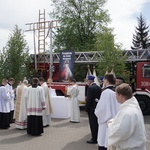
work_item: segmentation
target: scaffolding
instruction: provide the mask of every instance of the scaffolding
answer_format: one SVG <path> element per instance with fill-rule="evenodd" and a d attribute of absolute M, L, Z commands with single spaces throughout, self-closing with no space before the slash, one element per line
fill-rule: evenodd
<path fill-rule="evenodd" d="M 90 64 L 94 64 L 98 62 L 102 61 L 103 57 L 103 52 L 101 51 L 93 51 L 89 52 L 89 51 L 87 52 L 75 52 L 75 63 L 81 63 Z M 148 60 L 148 57 L 150 53 L 150 49 L 140 49 L 138 50 L 123 50 L 122 53 L 124 57 L 125 55 L 127 59 L 125 60 L 128 62 L 146 61 Z M 59 63 L 60 59 L 60 54 L 58 53 L 53 53 L 52 55 L 53 59 L 53 63 Z M 45 61 L 47 64 L 50 60 L 49 54 L 45 54 Z M 31 54 L 32 64 L 35 60 L 34 59 L 34 54 Z M 43 61 L 38 62 L 41 63 L 43 63 Z"/>

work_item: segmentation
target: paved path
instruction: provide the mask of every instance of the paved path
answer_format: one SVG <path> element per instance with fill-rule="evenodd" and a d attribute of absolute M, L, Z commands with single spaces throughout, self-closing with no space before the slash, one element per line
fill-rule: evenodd
<path fill-rule="evenodd" d="M 26 134 L 26 130 L 21 130 L 15 129 L 14 124 L 12 124 L 10 129 L 8 130 L 0 130 L 0 150 L 97 150 L 97 145 L 86 144 L 86 140 L 90 140 L 90 132 L 88 123 L 88 119 L 86 113 L 83 111 L 81 111 L 81 122 L 79 123 L 71 123 L 70 124 L 69 119 L 52 119 L 52 123 L 51 126 L 44 128 L 44 132 L 45 133 L 40 136 L 30 136 Z M 146 118 L 146 125 L 148 136 L 149 140 L 150 138 L 150 120 L 148 115 Z M 150 146 L 148 142 L 148 146 L 147 150 L 150 150 Z"/>

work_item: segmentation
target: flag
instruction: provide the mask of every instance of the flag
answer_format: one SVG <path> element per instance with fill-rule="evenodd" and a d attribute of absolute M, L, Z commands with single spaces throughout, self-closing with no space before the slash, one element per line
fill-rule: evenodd
<path fill-rule="evenodd" d="M 100 86 L 100 84 L 97 77 L 95 69 L 95 67 L 93 67 L 93 76 L 95 76 L 94 82 L 98 85 Z"/>
<path fill-rule="evenodd" d="M 86 76 L 86 80 L 90 74 L 91 75 L 93 74 L 91 73 L 89 65 L 87 66 L 88 70 Z"/>
<path fill-rule="evenodd" d="M 115 73 L 113 67 L 110 73 L 114 75 L 115 78 Z"/>

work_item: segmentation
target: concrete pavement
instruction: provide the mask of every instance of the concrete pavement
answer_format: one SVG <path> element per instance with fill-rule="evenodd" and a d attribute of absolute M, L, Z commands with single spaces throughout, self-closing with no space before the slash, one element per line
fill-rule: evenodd
<path fill-rule="evenodd" d="M 0 150 L 97 150 L 97 144 L 88 144 L 85 142 L 91 138 L 90 134 L 90 130 L 89 128 L 87 114 L 83 111 L 81 111 L 81 122 L 79 123 L 71 123 L 70 124 L 69 119 L 52 119 L 52 121 L 51 126 L 44 128 L 44 133 L 40 136 L 30 136 L 26 134 L 26 130 L 21 130 L 15 129 L 15 128 L 14 124 L 11 124 L 11 128 L 7 130 L 0 130 Z M 149 116 L 147 116 L 146 119 L 146 125 L 148 136 L 148 141 L 150 140 L 150 125 Z M 150 150 L 150 143 L 148 142 L 148 146 L 147 150 Z"/>

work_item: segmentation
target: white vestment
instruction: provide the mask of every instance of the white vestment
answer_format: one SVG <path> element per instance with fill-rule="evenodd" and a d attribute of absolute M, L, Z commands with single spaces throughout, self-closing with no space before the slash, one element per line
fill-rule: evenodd
<path fill-rule="evenodd" d="M 12 85 L 8 84 L 5 86 L 10 95 L 9 104 L 10 109 L 11 111 L 14 110 L 14 100 L 15 96 L 14 91 L 12 87 Z"/>
<path fill-rule="evenodd" d="M 70 116 L 70 121 L 76 122 L 80 122 L 80 117 L 79 102 L 77 97 L 79 94 L 79 90 L 77 85 L 76 84 L 72 86 L 69 86 L 67 90 L 67 94 L 71 96 L 71 101 Z"/>
<path fill-rule="evenodd" d="M 112 121 L 112 122 L 108 124 L 108 144 L 109 146 L 113 145 L 115 146 L 117 150 L 146 150 L 146 138 L 145 127 L 142 113 L 138 103 L 135 97 L 132 97 L 132 98 L 126 101 L 122 104 L 120 105 L 120 109 L 118 113 Z"/>
<path fill-rule="evenodd" d="M 25 84 L 21 84 L 23 85 L 18 86 L 16 90 L 16 100 L 15 115 L 15 122 L 16 128 L 22 129 L 26 129 L 27 127 L 27 99 L 25 97 L 27 90 L 27 86 Z"/>
<path fill-rule="evenodd" d="M 51 109 L 50 103 L 51 105 L 50 100 L 50 94 L 48 86 L 46 82 L 44 82 L 41 86 L 42 88 L 43 86 L 45 99 L 46 109 L 43 110 L 43 117 L 42 115 L 43 119 L 43 126 L 49 125 L 51 120 L 51 115 L 50 117 L 51 112 L 50 108 Z"/>
<path fill-rule="evenodd" d="M 8 92 L 7 91 L 5 86 L 0 86 L 0 112 L 3 113 L 9 113 L 10 112 L 10 108 L 9 104 L 10 96 Z"/>
<path fill-rule="evenodd" d="M 115 92 L 110 89 L 105 89 L 102 93 L 100 97 L 100 100 L 99 100 L 95 110 L 95 115 L 97 116 L 98 120 L 99 127 L 98 130 L 98 145 L 101 146 L 106 147 L 106 149 L 108 145 L 107 136 L 107 121 L 113 118 L 117 114 L 119 106 L 119 103 L 117 102 Z"/>
<path fill-rule="evenodd" d="M 26 91 L 25 97 L 27 100 L 27 116 L 42 116 L 42 110 L 46 108 L 45 101 L 44 91 L 42 87 L 41 86 L 33 87 L 31 86 L 27 88 L 27 93 Z"/>

